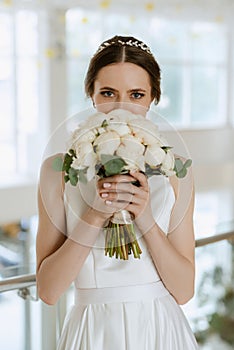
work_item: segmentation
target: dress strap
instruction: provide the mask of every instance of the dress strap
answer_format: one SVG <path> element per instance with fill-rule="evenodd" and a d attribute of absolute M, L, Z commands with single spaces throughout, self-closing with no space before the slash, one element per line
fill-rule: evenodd
<path fill-rule="evenodd" d="M 93 304 L 103 304 L 115 302 L 133 302 L 150 300 L 162 297 L 170 294 L 161 281 L 148 284 L 126 286 L 101 288 L 76 289 L 75 300 L 75 304 L 86 304 L 84 305 Z"/>

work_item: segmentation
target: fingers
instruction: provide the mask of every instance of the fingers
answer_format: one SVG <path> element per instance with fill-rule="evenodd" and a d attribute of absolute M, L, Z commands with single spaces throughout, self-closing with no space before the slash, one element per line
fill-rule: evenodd
<path fill-rule="evenodd" d="M 117 175 L 113 176 L 100 179 L 98 182 L 98 184 L 99 188 L 103 187 L 104 184 L 122 183 L 130 183 L 136 180 L 135 179 L 135 178 L 129 175 Z M 108 187 L 110 186 L 105 186 Z"/>
<path fill-rule="evenodd" d="M 135 216 L 145 208 L 148 198 L 148 183 L 146 178 L 144 174 L 138 173 L 133 173 L 129 175 L 118 175 L 105 178 L 101 179 L 97 182 L 97 197 L 93 205 L 94 209 L 98 211 L 100 215 L 105 217 L 109 217 L 116 211 L 125 209 L 131 212 Z M 140 185 L 139 187 L 133 184 L 136 180 Z"/>
<path fill-rule="evenodd" d="M 142 206 L 147 199 L 148 193 L 148 183 L 146 178 L 144 174 L 138 173 L 133 173 L 133 176 L 129 175 L 118 175 L 107 178 L 102 179 L 98 181 L 98 189 L 99 195 L 107 206 L 111 206 L 117 209 L 122 209 L 129 205 L 133 206 L 135 205 Z M 132 184 L 137 181 L 141 185 L 139 186 Z"/>
<path fill-rule="evenodd" d="M 134 194 L 122 192 L 105 192 L 100 194 L 101 198 L 105 201 L 107 205 L 111 205 L 113 203 L 121 203 L 130 204 L 128 203 L 139 204 L 140 202 L 140 198 Z"/>
<path fill-rule="evenodd" d="M 106 193 L 114 193 L 112 192 L 119 193 L 127 193 L 132 195 L 139 194 L 140 194 L 141 190 L 136 186 L 131 183 L 122 182 L 116 183 L 115 182 L 109 183 L 104 182 L 99 190 L 100 195 Z"/>
<path fill-rule="evenodd" d="M 137 172 L 130 172 L 130 175 L 118 175 L 107 178 L 101 179 L 97 182 L 97 192 L 99 199 L 108 212 L 114 212 L 125 209 L 132 214 L 136 221 L 137 225 L 142 222 L 145 222 L 145 218 L 150 218 L 149 222 L 153 221 L 153 216 L 150 201 L 150 193 L 147 178 L 143 173 Z M 139 186 L 134 185 L 133 182 L 137 182 Z M 139 225 L 142 227 L 145 225 Z"/>
<path fill-rule="evenodd" d="M 143 173 L 136 171 L 130 171 L 130 175 L 136 180 L 134 181 L 138 181 L 140 184 L 140 188 L 141 186 L 144 190 L 148 191 L 148 183 L 147 178 Z"/>
<path fill-rule="evenodd" d="M 130 172 L 131 175 L 118 175 L 106 178 L 100 179 L 98 182 L 98 186 L 100 193 L 105 192 L 105 190 L 109 192 L 111 191 L 122 192 L 128 192 L 134 194 L 140 194 L 142 189 L 148 192 L 148 182 L 146 177 L 143 173 L 137 172 Z M 137 182 L 141 185 L 137 186 L 133 183 Z"/>

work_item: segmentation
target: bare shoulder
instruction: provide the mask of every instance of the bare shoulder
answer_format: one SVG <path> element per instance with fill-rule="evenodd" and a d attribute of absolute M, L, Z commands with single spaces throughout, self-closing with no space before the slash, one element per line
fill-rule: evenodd
<path fill-rule="evenodd" d="M 63 196 L 64 186 L 63 175 L 62 171 L 58 171 L 54 166 L 54 160 L 64 155 L 60 154 L 56 154 L 45 159 L 41 166 L 40 180 L 38 188 L 38 213 L 39 219 L 37 237 L 37 254 L 38 266 L 43 259 L 54 251 L 60 246 L 61 246 L 66 239 L 66 216 Z"/>
<path fill-rule="evenodd" d="M 40 173 L 40 179 L 39 186 L 40 190 L 44 192 L 49 190 L 50 192 L 55 190 L 60 192 L 62 194 L 64 190 L 64 173 L 59 169 L 59 165 L 63 160 L 63 154 L 61 153 L 60 153 L 52 155 L 44 160 L 41 166 Z"/>
<path fill-rule="evenodd" d="M 41 166 L 41 173 L 45 172 L 49 173 L 53 172 L 54 174 L 59 173 L 58 164 L 58 163 L 63 161 L 64 155 L 63 153 L 56 153 L 58 154 L 54 154 L 44 159 Z"/>
<path fill-rule="evenodd" d="M 64 231 L 64 177 L 64 173 L 56 168 L 54 162 L 58 159 L 63 157 L 63 154 L 58 153 L 44 160 L 41 167 L 40 178 L 38 189 L 38 195 L 39 207 L 41 213 L 45 212 L 50 219 L 58 229 Z M 45 218 L 45 214 L 41 217 Z"/>

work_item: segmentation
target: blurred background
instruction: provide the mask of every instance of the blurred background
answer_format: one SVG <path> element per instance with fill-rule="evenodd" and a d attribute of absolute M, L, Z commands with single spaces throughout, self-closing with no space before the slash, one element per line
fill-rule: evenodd
<path fill-rule="evenodd" d="M 223 350 L 234 349 L 234 126 L 234 0 L 141 0 L 17 0 L 0 0 L 0 348 L 6 350 L 55 350 L 65 313 L 72 303 L 72 288 L 62 297 L 57 306 L 50 307 L 37 300 L 35 285 L 35 241 L 37 222 L 37 187 L 40 165 L 50 136 L 64 120 L 92 106 L 85 96 L 83 83 L 89 61 L 101 42 L 116 34 L 134 36 L 146 42 L 151 48 L 162 69 L 162 99 L 158 106 L 153 106 L 151 110 L 162 115 L 181 136 L 193 161 L 196 193 L 196 200 L 194 220 L 196 240 L 196 296 L 183 308 L 203 350 Z"/>

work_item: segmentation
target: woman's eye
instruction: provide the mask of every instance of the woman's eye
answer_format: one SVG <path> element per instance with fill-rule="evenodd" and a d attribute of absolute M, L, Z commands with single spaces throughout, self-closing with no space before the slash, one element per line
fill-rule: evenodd
<path fill-rule="evenodd" d="M 107 97 L 113 97 L 114 95 L 115 94 L 111 91 L 102 91 L 101 94 L 102 96 Z"/>
<path fill-rule="evenodd" d="M 145 94 L 138 92 L 134 92 L 133 94 L 132 92 L 132 97 L 135 99 L 139 99 L 145 96 L 143 95 Z"/>

